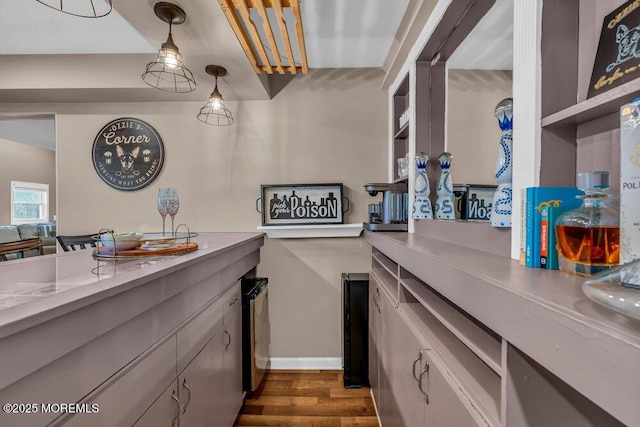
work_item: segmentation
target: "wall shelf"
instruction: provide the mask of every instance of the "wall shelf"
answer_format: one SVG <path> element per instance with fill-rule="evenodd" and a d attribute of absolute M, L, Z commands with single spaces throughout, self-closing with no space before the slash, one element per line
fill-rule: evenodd
<path fill-rule="evenodd" d="M 409 132 L 409 122 L 408 122 L 403 125 L 395 135 L 394 138 L 397 139 L 404 139 L 408 138 Z"/>
<path fill-rule="evenodd" d="M 609 90 L 599 95 L 576 104 L 544 117 L 541 120 L 542 127 L 555 127 L 580 124 L 612 114 L 617 113 L 621 105 L 624 105 L 640 95 L 640 78 Z"/>
<path fill-rule="evenodd" d="M 270 226 L 258 226 L 256 230 L 266 233 L 269 238 L 320 238 L 343 237 L 359 237 L 363 229 L 363 223 L 353 223 L 351 224 L 333 224 L 311 225 Z"/>

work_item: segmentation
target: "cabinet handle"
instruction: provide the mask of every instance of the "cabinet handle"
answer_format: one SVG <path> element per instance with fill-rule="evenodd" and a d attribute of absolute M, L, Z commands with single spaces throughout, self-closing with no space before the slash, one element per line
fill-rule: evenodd
<path fill-rule="evenodd" d="M 191 390 L 186 381 L 186 377 L 184 380 L 183 378 L 183 386 L 187 391 L 187 401 L 184 406 L 182 410 L 183 415 L 185 412 L 186 414 L 187 407 L 189 404 L 191 400 Z"/>
<path fill-rule="evenodd" d="M 380 307 L 378 303 L 378 299 L 380 295 L 380 292 L 379 287 L 374 294 L 374 303 L 376 307 L 379 314 L 381 313 Z"/>
<path fill-rule="evenodd" d="M 420 392 L 422 393 L 425 398 L 426 403 L 429 404 L 429 396 L 427 392 L 425 392 L 422 386 L 422 380 L 425 373 L 428 373 L 429 369 L 430 366 L 428 361 L 425 361 L 425 366 L 423 370 L 421 372 L 418 380 L 418 384 Z"/>
<path fill-rule="evenodd" d="M 231 343 L 231 335 L 226 328 L 225 328 L 224 332 L 227 337 L 228 335 L 229 339 L 228 343 L 225 343 L 225 351 L 227 350 Z"/>
<path fill-rule="evenodd" d="M 422 357 L 422 351 L 419 350 L 418 356 L 414 361 L 412 367 L 412 374 L 413 376 L 416 381 L 419 381 L 419 379 L 417 375 L 416 374 L 416 370 L 415 370 L 417 362 L 421 361 Z"/>
<path fill-rule="evenodd" d="M 230 307 L 234 305 L 236 302 L 237 304 L 238 299 L 236 296 L 228 305 Z"/>
<path fill-rule="evenodd" d="M 178 420 L 180 414 L 181 408 L 180 402 L 175 393 L 175 389 L 174 391 L 173 389 L 171 397 L 176 403 L 176 413 L 175 417 L 172 418 L 171 423 L 171 427 L 175 427 Z"/>

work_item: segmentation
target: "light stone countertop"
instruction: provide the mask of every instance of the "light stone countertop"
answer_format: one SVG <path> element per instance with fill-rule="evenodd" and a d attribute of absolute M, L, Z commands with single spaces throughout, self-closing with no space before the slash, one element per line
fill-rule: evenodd
<path fill-rule="evenodd" d="M 164 256 L 125 260 L 98 260 L 92 257 L 92 249 L 41 256 L 0 263 L 0 338 L 4 337 L 59 316 L 81 308 L 207 259 L 222 255 L 233 247 L 255 241 L 258 249 L 261 245 L 264 233 L 256 232 L 209 232 L 199 234 L 191 240 L 198 243 L 199 247 L 196 251 L 177 256 Z"/>

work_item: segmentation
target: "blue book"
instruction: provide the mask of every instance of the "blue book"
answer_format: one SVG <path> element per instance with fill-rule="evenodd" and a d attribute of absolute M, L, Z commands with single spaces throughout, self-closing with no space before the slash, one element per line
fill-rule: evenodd
<path fill-rule="evenodd" d="M 575 197 L 584 193 L 575 187 L 529 187 L 527 190 L 527 200 L 526 225 L 527 229 L 526 254 L 526 266 L 537 268 L 541 267 L 540 258 L 540 231 L 542 207 L 561 207 L 569 209 L 581 206 L 581 200 Z"/>
<path fill-rule="evenodd" d="M 560 216 L 565 212 L 574 208 L 575 206 L 570 207 L 565 205 L 566 206 L 554 207 L 549 207 L 547 211 L 548 224 L 549 226 L 547 243 L 548 241 L 548 249 L 546 263 L 546 268 L 552 270 L 559 270 L 557 247 L 556 248 L 557 238 L 555 231 L 555 223 Z"/>

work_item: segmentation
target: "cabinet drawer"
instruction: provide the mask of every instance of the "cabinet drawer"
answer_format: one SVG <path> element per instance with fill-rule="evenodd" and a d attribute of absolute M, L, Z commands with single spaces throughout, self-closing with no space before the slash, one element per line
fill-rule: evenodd
<path fill-rule="evenodd" d="M 217 298 L 196 315 L 187 325 L 178 331 L 177 336 L 177 372 L 180 373 L 207 343 L 222 326 L 223 322 L 224 302 L 224 298 Z"/>
<path fill-rule="evenodd" d="M 116 374 L 112 380 L 108 381 L 80 403 L 87 403 L 90 408 L 93 403 L 98 404 L 99 412 L 90 414 L 77 414 L 65 422 L 53 424 L 68 427 L 83 427 L 89 425 L 93 427 L 108 426 L 128 426 L 133 424 L 153 403 L 158 397 L 176 377 L 176 340 L 173 336 L 167 341 L 136 359 Z"/>
<path fill-rule="evenodd" d="M 241 307 L 241 288 L 240 281 L 238 281 L 227 291 L 223 295 L 222 300 L 224 304 L 224 323 L 227 324 L 232 317 L 235 312 Z"/>

